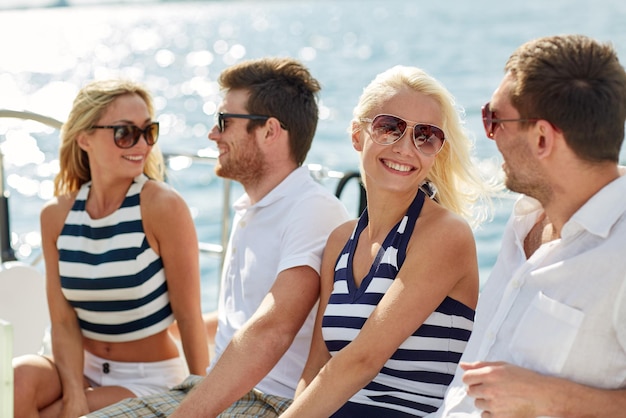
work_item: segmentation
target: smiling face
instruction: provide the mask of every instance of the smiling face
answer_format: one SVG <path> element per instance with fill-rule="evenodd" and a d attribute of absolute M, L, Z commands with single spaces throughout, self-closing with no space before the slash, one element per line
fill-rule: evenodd
<path fill-rule="evenodd" d="M 220 132 L 216 125 L 209 133 L 209 139 L 215 141 L 219 152 L 219 156 L 215 171 L 218 176 L 231 179 L 239 182 L 246 187 L 254 186 L 260 180 L 264 173 L 267 165 L 256 138 L 255 131 L 247 132 L 249 120 L 240 118 L 225 118 L 224 123 L 224 131 Z M 226 93 L 218 111 L 223 113 L 246 114 L 251 113 L 246 110 L 249 93 L 243 90 L 230 90 Z"/>
<path fill-rule="evenodd" d="M 515 192 L 526 194 L 541 200 L 548 191 L 543 170 L 532 151 L 528 141 L 533 133 L 533 129 L 523 129 L 519 121 L 501 122 L 495 129 L 493 137 L 499 151 L 502 155 L 504 162 L 502 166 L 505 176 L 505 184 L 508 189 Z M 512 104 L 510 98 L 510 93 L 515 81 L 511 75 L 507 74 L 493 95 L 490 104 L 490 109 L 495 112 L 495 116 L 500 119 L 520 119 L 519 113 Z"/>
<path fill-rule="evenodd" d="M 78 138 L 79 145 L 88 155 L 92 176 L 96 175 L 117 176 L 127 178 L 134 178 L 143 172 L 147 157 L 153 147 L 148 145 L 143 135 L 133 147 L 125 149 L 118 148 L 114 141 L 114 130 L 106 128 L 81 133 Z M 144 100 L 136 94 L 126 94 L 118 97 L 110 104 L 101 117 L 95 124 L 100 126 L 121 125 L 134 125 L 143 129 L 152 122 L 148 108 Z"/>
<path fill-rule="evenodd" d="M 442 126 L 441 112 L 438 103 L 432 98 L 423 94 L 407 89 L 402 89 L 381 104 L 367 118 L 372 118 L 379 114 L 389 114 L 397 116 L 409 122 L 410 126 L 399 140 L 389 145 L 380 145 L 373 141 L 370 134 L 371 126 L 366 123 L 362 124 L 360 129 L 353 133 L 353 144 L 356 150 L 361 152 L 361 162 L 366 185 L 370 186 L 375 185 L 389 191 L 398 191 L 415 193 L 426 178 L 437 156 L 427 156 L 418 151 L 413 140 L 412 127 L 415 123 L 423 123 L 438 126 Z"/>

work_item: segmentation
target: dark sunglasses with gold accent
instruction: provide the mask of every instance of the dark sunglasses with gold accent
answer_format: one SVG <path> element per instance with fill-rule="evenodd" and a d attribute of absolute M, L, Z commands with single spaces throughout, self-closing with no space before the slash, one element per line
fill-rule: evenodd
<path fill-rule="evenodd" d="M 216 124 L 218 128 L 219 132 L 224 132 L 225 128 L 225 120 L 231 118 L 237 118 L 253 120 L 261 120 L 266 121 L 272 116 L 253 114 L 248 114 L 226 113 L 220 112 L 215 114 Z M 287 127 L 283 123 L 279 121 L 281 128 L 287 130 Z"/>
<path fill-rule="evenodd" d="M 125 149 L 131 148 L 136 145 L 142 135 L 149 146 L 153 145 L 157 142 L 159 133 L 159 122 L 152 122 L 143 129 L 142 129 L 134 125 L 95 125 L 90 128 L 93 129 L 113 129 L 113 137 L 115 145 L 120 148 Z"/>
<path fill-rule="evenodd" d="M 482 107 L 482 116 L 485 132 L 488 138 L 493 139 L 495 131 L 498 125 L 499 124 L 505 122 L 536 122 L 540 120 L 540 119 L 529 118 L 527 119 L 520 118 L 516 119 L 500 119 L 496 117 L 495 112 L 491 111 L 489 102 Z"/>

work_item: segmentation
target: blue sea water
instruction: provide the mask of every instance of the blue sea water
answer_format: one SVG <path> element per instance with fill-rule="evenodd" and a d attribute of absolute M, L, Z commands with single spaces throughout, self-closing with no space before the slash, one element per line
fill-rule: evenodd
<path fill-rule="evenodd" d="M 346 133 L 352 111 L 364 86 L 378 73 L 396 64 L 420 66 L 445 84 L 454 95 L 465 112 L 466 126 L 474 137 L 476 161 L 488 175 L 499 175 L 500 158 L 494 143 L 484 137 L 479 111 L 500 81 L 505 60 L 518 45 L 534 37 L 564 33 L 582 33 L 614 44 L 622 60 L 626 60 L 626 3 L 620 0 L 532 0 L 514 3 L 491 0 L 402 1 L 342 0 L 193 1 L 185 2 L 138 0 L 121 4 L 95 0 L 69 0 L 70 7 L 7 9 L 0 10 L 0 109 L 28 110 L 65 120 L 76 91 L 90 79 L 120 76 L 141 80 L 154 92 L 161 129 L 160 147 L 165 151 L 186 153 L 213 148 L 206 136 L 213 123 L 213 113 L 220 100 L 216 79 L 222 69 L 243 59 L 265 56 L 293 56 L 303 61 L 322 84 L 318 132 L 307 161 L 343 171 L 358 169 L 358 160 Z M 0 150 L 4 156 L 6 189 L 10 194 L 11 238 L 18 258 L 33 263 L 40 254 L 38 214 L 43 202 L 51 197 L 51 180 L 57 169 L 58 132 L 34 122 L 0 118 Z M 201 241 L 216 242 L 219 232 L 221 180 L 215 177 L 211 166 L 178 159 L 170 167 L 170 180 L 190 205 Z M 497 201 L 494 219 L 475 231 L 482 281 L 486 280 L 499 248 L 501 234 L 515 196 L 508 195 Z M 203 310 L 215 308 L 218 262 L 212 257 L 202 257 Z M 353 211 L 355 207 L 349 192 L 345 202 Z"/>

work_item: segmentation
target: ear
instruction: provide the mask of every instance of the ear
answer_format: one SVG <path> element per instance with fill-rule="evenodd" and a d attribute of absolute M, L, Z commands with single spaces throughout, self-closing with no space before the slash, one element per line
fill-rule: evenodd
<path fill-rule="evenodd" d="M 560 137 L 562 140 L 562 134 L 556 130 L 554 126 L 547 121 L 543 120 L 539 120 L 535 126 L 536 136 L 536 152 L 537 158 L 542 159 L 548 158 L 554 151 L 556 144 Z"/>
<path fill-rule="evenodd" d="M 363 149 L 363 133 L 362 126 L 357 122 L 353 121 L 351 127 L 351 137 L 353 148 L 360 153 Z"/>
<path fill-rule="evenodd" d="M 276 141 L 286 131 L 281 127 L 281 123 L 278 119 L 274 117 L 270 117 L 266 122 L 264 126 L 264 139 L 266 143 L 270 143 Z"/>
<path fill-rule="evenodd" d="M 85 131 L 81 131 L 78 135 L 76 139 L 76 141 L 78 145 L 83 151 L 87 151 L 90 147 L 90 135 L 88 135 Z"/>

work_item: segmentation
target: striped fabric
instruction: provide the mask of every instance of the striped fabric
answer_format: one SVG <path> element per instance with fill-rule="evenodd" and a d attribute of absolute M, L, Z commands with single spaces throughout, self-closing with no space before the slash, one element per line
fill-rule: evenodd
<path fill-rule="evenodd" d="M 147 337 L 166 329 L 174 320 L 167 292 L 167 287 L 161 258 L 150 248 L 143 230 L 140 208 L 140 192 L 148 179 L 144 174 L 135 178 L 120 208 L 112 214 L 100 219 L 92 219 L 84 209 L 91 184 L 87 182 L 80 190 L 57 242 L 59 253 L 59 268 L 63 292 L 66 298 L 75 309 L 83 335 L 96 340 L 111 342 L 125 342 Z"/>
<path fill-rule="evenodd" d="M 452 380 L 456 366 L 469 338 L 473 324 L 474 310 L 451 298 L 446 298 L 426 320 L 398 349 L 387 362 L 375 379 L 351 398 L 333 417 L 394 417 L 423 416 L 437 410 L 441 403 L 447 386 Z M 352 271 L 352 259 L 360 234 L 368 223 L 367 209 L 361 216 L 351 238 L 347 243 L 337 261 L 335 271 L 334 287 L 322 323 L 324 340 L 332 356 L 356 338 L 363 325 L 391 285 L 405 259 L 407 245 L 424 202 L 424 194 L 420 191 L 409 208 L 406 215 L 387 236 L 377 257 L 360 287 L 356 288 Z"/>

